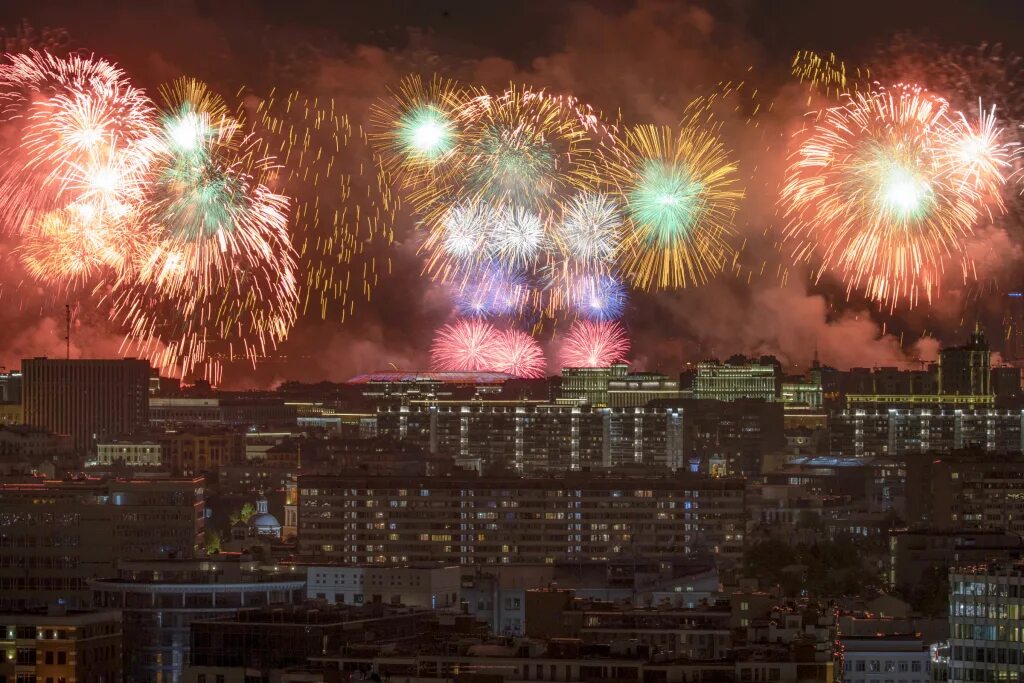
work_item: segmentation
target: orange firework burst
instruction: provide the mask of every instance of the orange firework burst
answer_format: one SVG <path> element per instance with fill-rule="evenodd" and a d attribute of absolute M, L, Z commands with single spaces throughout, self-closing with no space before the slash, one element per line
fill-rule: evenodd
<path fill-rule="evenodd" d="M 838 271 L 849 289 L 863 290 L 867 298 L 894 306 L 899 299 L 914 305 L 922 293 L 929 301 L 940 281 L 947 260 L 958 264 L 965 276 L 971 268 L 961 242 L 970 234 L 983 211 L 1000 207 L 999 193 L 1014 150 L 1001 142 L 990 117 L 983 113 L 977 125 L 951 113 L 945 101 L 910 85 L 855 94 L 843 105 L 818 112 L 812 125 L 802 132 L 781 196 L 787 220 L 784 238 L 792 243 L 795 257 L 818 262 L 818 276 L 827 271 Z"/>

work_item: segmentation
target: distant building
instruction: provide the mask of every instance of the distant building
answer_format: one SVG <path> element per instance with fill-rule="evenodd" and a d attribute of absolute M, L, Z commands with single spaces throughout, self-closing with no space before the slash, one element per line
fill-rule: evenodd
<path fill-rule="evenodd" d="M 21 609 L 43 607 L 60 602 L 70 607 L 87 607 L 91 605 L 91 596 L 85 582 L 90 578 L 113 575 L 117 561 L 134 558 L 189 557 L 204 551 L 204 480 L 153 478 L 149 479 L 115 480 L 49 481 L 33 484 L 0 483 L 0 609 Z"/>
<path fill-rule="evenodd" d="M 662 477 L 595 476 L 583 473 L 527 479 L 460 474 L 443 478 L 370 476 L 348 473 L 332 476 L 299 476 L 299 555 L 337 563 L 388 564 L 433 561 L 462 565 L 528 562 L 542 563 L 568 559 L 603 559 L 630 552 L 651 556 L 674 556 L 706 550 L 727 564 L 737 561 L 742 551 L 746 520 L 745 481 L 680 474 Z"/>
<path fill-rule="evenodd" d="M 460 566 L 435 563 L 422 563 L 409 565 L 387 566 L 312 565 L 307 567 L 307 598 L 312 599 L 321 599 L 333 604 L 360 605 L 368 603 L 380 603 L 432 609 L 458 608 L 462 578 Z"/>
<path fill-rule="evenodd" d="M 967 529 L 963 530 L 914 529 L 895 532 L 890 543 L 891 553 L 890 586 L 906 592 L 918 587 L 928 572 L 940 572 L 945 576 L 951 566 L 982 564 L 990 561 L 1005 560 L 1024 555 L 1024 540 L 1019 534 L 996 530 Z"/>
<path fill-rule="evenodd" d="M 1020 367 L 1008 366 L 999 366 L 991 368 L 991 387 L 997 406 L 1020 405 L 1022 398 L 1022 373 Z"/>
<path fill-rule="evenodd" d="M 990 361 L 991 357 L 990 349 L 984 334 L 977 328 L 966 345 L 953 347 L 945 347 L 940 350 L 939 375 L 939 393 L 947 395 L 991 395 L 990 376 L 991 372 Z"/>
<path fill-rule="evenodd" d="M 955 683 L 986 681 L 1024 681 L 1024 637 L 1021 626 L 1023 617 L 1021 602 L 1024 597 L 1024 565 L 1018 561 L 966 566 L 952 569 L 949 574 L 950 597 L 949 602 L 949 642 L 948 681 Z"/>
<path fill-rule="evenodd" d="M 144 439 L 140 440 L 124 439 L 96 443 L 96 461 L 98 465 L 105 466 L 119 464 L 129 467 L 160 467 L 163 461 L 161 443 Z"/>
<path fill-rule="evenodd" d="M 454 400 L 495 397 L 502 391 L 502 386 L 516 378 L 503 373 L 485 372 L 463 372 L 387 371 L 359 375 L 348 380 L 347 385 L 356 389 L 363 399 L 364 405 L 375 406 L 381 403 L 417 400 Z"/>
<path fill-rule="evenodd" d="M 238 428 L 256 428 L 295 427 L 298 422 L 297 405 L 278 397 L 258 395 L 252 396 L 237 394 L 220 397 L 154 397 L 150 399 L 150 423 L 154 425 L 171 426 L 200 426 Z"/>
<path fill-rule="evenodd" d="M 231 677 L 232 681 L 242 681 L 245 671 L 254 671 L 264 677 L 270 672 L 306 664 L 308 658 L 326 656 L 367 645 L 378 646 L 414 640 L 422 631 L 430 612 L 405 608 L 399 609 L 380 604 L 369 604 L 357 607 L 326 606 L 314 604 L 244 609 L 216 620 L 194 621 L 191 626 L 191 642 L 188 668 L 183 676 L 184 681 L 205 680 L 212 683 L 233 669 L 238 678 Z M 273 676 L 270 680 L 291 680 Z"/>
<path fill-rule="evenodd" d="M 917 453 L 946 453 L 957 449 L 976 448 L 996 453 L 1010 453 L 1024 450 L 1024 409 L 998 409 L 970 404 L 928 403 L 922 402 L 916 407 L 895 404 L 889 407 L 851 404 L 849 408 L 833 413 L 829 420 L 830 433 L 829 451 L 832 455 L 861 457 L 880 456 L 900 457 Z"/>
<path fill-rule="evenodd" d="M 697 364 L 697 370 L 693 386 L 693 397 L 699 399 L 708 399 L 722 401 L 731 401 L 739 399 L 758 399 L 768 402 L 779 400 L 781 385 L 781 376 L 780 367 L 774 358 L 766 357 L 757 360 L 735 355 L 723 363 L 716 360 L 705 361 Z"/>
<path fill-rule="evenodd" d="M 22 361 L 24 418 L 28 424 L 71 436 L 74 448 L 80 452 L 91 451 L 97 439 L 108 439 L 118 435 L 131 434 L 147 426 L 149 400 L 148 387 L 151 370 L 149 362 L 132 359 L 102 360 L 74 360 L 35 358 Z"/>
<path fill-rule="evenodd" d="M 0 455 L 24 456 L 33 459 L 66 455 L 73 452 L 70 437 L 55 434 L 47 429 L 25 425 L 0 425 Z"/>
<path fill-rule="evenodd" d="M 932 683 L 930 650 L 918 634 L 894 634 L 889 635 L 854 636 L 846 635 L 840 637 L 840 648 L 842 661 L 841 680 L 847 683 Z"/>
<path fill-rule="evenodd" d="M 683 399 L 653 401 L 641 408 L 612 408 L 583 405 L 553 405 L 545 402 L 488 400 L 457 402 L 428 401 L 380 406 L 377 423 L 381 436 L 396 440 L 408 440 L 432 453 L 449 455 L 458 460 L 479 459 L 483 464 L 502 463 L 526 473 L 635 465 L 642 465 L 723 475 L 759 473 L 761 458 L 767 453 L 786 449 L 783 427 L 784 412 L 782 403 L 744 399 L 728 402 Z"/>
<path fill-rule="evenodd" d="M 556 402 L 561 405 L 585 405 L 601 407 L 608 406 L 610 398 L 609 391 L 610 383 L 627 377 L 629 369 L 627 364 L 615 364 L 608 367 L 599 367 L 587 368 L 567 367 L 562 369 L 562 380 L 559 395 Z"/>
<path fill-rule="evenodd" d="M 216 472 L 221 466 L 245 462 L 246 435 L 236 428 L 216 428 L 186 427 L 179 429 L 169 429 L 159 436 L 164 464 L 173 472 L 185 476 L 190 476 L 205 472 Z"/>
<path fill-rule="evenodd" d="M 101 608 L 121 610 L 124 623 L 131 634 L 124 642 L 125 681 L 140 682 L 180 683 L 190 652 L 190 627 L 193 622 L 235 616 L 240 608 L 298 604 L 305 598 L 305 575 L 283 567 L 278 571 L 231 556 L 193 560 L 138 561 L 121 563 L 116 573 L 89 582 L 95 604 Z"/>
<path fill-rule="evenodd" d="M 608 383 L 608 405 L 613 408 L 630 407 L 643 407 L 653 400 L 669 400 L 682 398 L 682 393 L 679 387 L 679 379 L 671 378 L 659 373 L 630 373 L 621 378 L 610 379 Z"/>
<path fill-rule="evenodd" d="M 908 521 L 914 525 L 946 530 L 989 529 L 1024 535 L 1024 455 L 987 453 L 975 450 L 944 454 L 928 453 L 916 454 L 908 459 L 907 474 L 907 504 Z"/>
<path fill-rule="evenodd" d="M 0 679 L 11 683 L 69 681 L 104 683 L 119 683 L 122 679 L 122 619 L 119 611 L 91 611 L 54 608 L 47 610 L 0 613 L 0 650 L 7 654 L 0 658 Z"/>
<path fill-rule="evenodd" d="M 22 401 L 22 385 L 23 379 L 21 371 L 0 372 L 0 403 L 11 403 L 20 404 Z"/>

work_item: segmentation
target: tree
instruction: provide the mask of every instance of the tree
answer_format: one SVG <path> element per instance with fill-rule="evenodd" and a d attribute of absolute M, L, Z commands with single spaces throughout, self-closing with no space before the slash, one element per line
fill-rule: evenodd
<path fill-rule="evenodd" d="M 230 518 L 231 524 L 234 525 L 240 521 L 246 523 L 256 514 L 256 510 L 252 503 L 247 502 L 239 509 L 231 513 Z"/>
<path fill-rule="evenodd" d="M 220 534 L 215 530 L 210 530 L 205 533 L 206 549 L 207 553 L 211 555 L 218 554 L 221 550 L 221 546 L 222 540 Z"/>

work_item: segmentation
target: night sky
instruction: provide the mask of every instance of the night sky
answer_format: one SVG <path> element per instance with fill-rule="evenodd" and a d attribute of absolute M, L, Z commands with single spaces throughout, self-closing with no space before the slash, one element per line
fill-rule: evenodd
<path fill-rule="evenodd" d="M 917 38 L 938 49 L 1002 42 L 1006 53 L 1024 53 L 1024 2 L 830 2 L 807 0 L 766 0 L 690 2 L 243 2 L 211 0 L 206 2 L 27 2 L 8 0 L 0 5 L 0 27 L 63 28 L 67 46 L 93 52 L 120 64 L 147 91 L 183 74 L 200 78 L 224 94 L 296 89 L 334 100 L 355 122 L 366 121 L 370 105 L 408 73 L 438 74 L 496 89 L 513 82 L 571 94 L 630 123 L 674 123 L 687 102 L 729 79 L 756 86 L 762 101 L 775 103 L 755 130 L 737 118 L 725 121 L 725 141 L 739 157 L 748 193 L 735 227 L 747 242 L 740 261 L 751 276 L 721 275 L 704 288 L 632 297 L 623 321 L 633 340 L 632 358 L 639 367 L 675 373 L 683 362 L 736 353 L 774 353 L 795 370 L 806 366 L 817 348 L 823 361 L 836 365 L 905 365 L 934 358 L 939 344 L 958 341 L 979 319 L 1000 348 L 1003 292 L 1022 285 L 1020 229 L 1014 213 L 982 227 L 969 250 L 978 265 L 978 285 L 951 274 L 940 299 L 909 311 L 881 312 L 827 279 L 812 284 L 806 266 L 792 266 L 773 238 L 779 221 L 774 204 L 787 143 L 806 110 L 806 94 L 788 74 L 794 50 L 834 51 L 851 64 L 866 64 L 891 79 L 922 79 L 913 66 L 892 66 L 893 47 Z M 451 293 L 422 276 L 413 219 L 404 210 L 395 226 L 396 244 L 380 253 L 392 260 L 392 273 L 379 279 L 370 303 L 361 300 L 343 326 L 331 311 L 324 321 L 315 306 L 300 319 L 287 342 L 255 372 L 242 362 L 226 369 L 227 387 L 269 386 L 284 379 L 343 380 L 357 373 L 394 366 L 407 369 L 426 367 L 432 331 L 451 317 Z M 64 299 L 26 282 L 11 264 L 10 244 L 0 243 L 0 366 L 15 367 L 20 357 L 62 353 Z M 119 353 L 121 336 L 105 319 L 101 301 L 76 298 L 75 355 L 104 356 Z M 1024 114 L 1014 83 L 1006 85 L 1002 107 Z"/>

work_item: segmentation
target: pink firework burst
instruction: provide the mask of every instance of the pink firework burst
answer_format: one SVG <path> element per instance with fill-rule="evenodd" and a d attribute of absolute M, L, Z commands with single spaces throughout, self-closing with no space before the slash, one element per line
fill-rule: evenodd
<path fill-rule="evenodd" d="M 501 335 L 491 324 L 478 320 L 461 320 L 454 323 L 446 325 L 437 331 L 431 350 L 432 368 L 441 371 L 495 371 Z"/>
<path fill-rule="evenodd" d="M 541 378 L 545 376 L 546 368 L 546 360 L 540 346 L 534 338 L 527 333 L 514 329 L 499 332 L 497 350 L 495 356 L 495 370 L 522 378 Z"/>
<path fill-rule="evenodd" d="M 579 320 L 573 324 L 564 340 L 561 352 L 561 360 L 565 367 L 606 367 L 623 360 L 630 349 L 630 342 L 623 327 L 615 321 L 597 321 Z"/>

